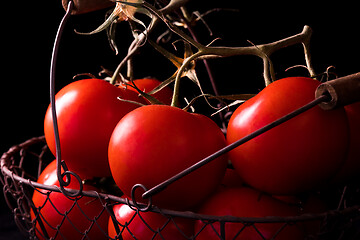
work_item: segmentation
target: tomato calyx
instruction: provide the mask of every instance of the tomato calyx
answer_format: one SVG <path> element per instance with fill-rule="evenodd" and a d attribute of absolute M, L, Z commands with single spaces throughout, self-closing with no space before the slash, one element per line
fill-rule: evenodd
<path fill-rule="evenodd" d="M 184 57 L 182 58 L 176 56 L 160 46 L 156 43 L 148 39 L 148 41 L 154 48 L 156 50 L 169 60 L 177 69 L 175 73 L 171 77 L 164 81 L 162 87 L 166 86 L 171 83 L 175 81 L 174 90 L 171 106 L 178 107 L 179 103 L 178 97 L 179 99 L 180 83 L 180 78 L 186 77 L 196 84 L 200 90 L 202 95 L 205 94 L 198 79 L 195 68 L 196 65 L 194 60 L 188 61 L 191 56 L 193 56 L 193 52 L 189 43 L 183 40 L 184 46 Z M 209 105 L 212 105 L 205 98 Z"/>
<path fill-rule="evenodd" d="M 163 105 L 165 104 L 150 94 L 155 94 L 153 93 L 147 93 L 138 88 L 135 82 L 133 81 L 127 81 L 126 83 L 125 81 L 125 86 L 128 86 L 136 90 L 139 94 L 139 96 L 143 97 L 144 98 L 153 105 L 155 104 L 158 105 Z M 137 103 L 141 106 L 143 106 L 146 104 Z M 123 100 L 122 99 L 118 97 L 119 100 Z M 135 103 L 137 102 L 132 102 Z"/>
<path fill-rule="evenodd" d="M 152 77 L 148 77 L 141 79 L 131 80 L 132 79 L 127 79 L 119 73 L 116 77 L 113 72 L 103 67 L 102 66 L 102 70 L 99 75 L 105 74 L 107 76 L 103 79 L 113 85 L 117 86 L 120 88 L 132 90 L 138 93 L 139 97 L 143 98 L 151 104 L 162 105 L 167 104 L 166 102 L 162 101 L 155 96 L 154 95 L 158 93 L 162 90 L 167 87 L 168 84 L 159 81 Z M 141 106 L 145 106 L 144 102 L 134 101 L 130 101 L 119 96 L 118 99 L 122 101 L 135 104 Z M 157 86 L 149 91 L 145 89 L 142 85 L 148 85 L 152 86 L 156 82 Z M 142 80 L 146 83 L 136 83 L 136 81 L 142 81 Z M 147 84 L 146 81 L 150 82 Z"/>

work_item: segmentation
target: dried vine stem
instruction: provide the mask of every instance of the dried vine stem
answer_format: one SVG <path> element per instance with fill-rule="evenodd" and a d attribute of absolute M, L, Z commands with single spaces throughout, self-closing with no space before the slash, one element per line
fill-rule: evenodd
<path fill-rule="evenodd" d="M 138 50 L 140 46 L 142 46 L 144 41 L 146 41 L 146 34 L 149 33 L 157 23 L 158 19 L 153 19 L 150 24 L 146 31 L 148 33 L 143 33 L 139 34 L 133 41 L 130 46 L 128 50 L 128 54 L 125 57 L 120 63 L 117 67 L 114 73 L 110 82 L 111 84 L 115 84 L 116 80 L 119 75 L 121 70 L 125 65 Z M 128 69 L 128 72 L 131 73 L 132 69 Z"/>
<path fill-rule="evenodd" d="M 177 75 L 175 82 L 174 94 L 177 94 L 179 90 L 179 79 L 182 73 L 189 65 L 193 61 L 201 59 L 206 59 L 222 57 L 227 57 L 239 55 L 254 55 L 260 57 L 263 61 L 264 67 L 264 71 L 263 73 L 266 86 L 275 80 L 274 73 L 271 60 L 270 60 L 269 56 L 276 51 L 283 48 L 297 44 L 302 43 L 304 50 L 305 59 L 307 67 L 311 76 L 315 75 L 315 72 L 312 66 L 311 59 L 309 52 L 309 48 L 310 38 L 312 34 L 312 29 L 308 26 L 304 26 L 303 31 L 300 33 L 287 38 L 276 41 L 271 43 L 253 46 L 245 47 L 217 47 L 205 46 L 197 44 L 198 51 L 188 58 L 184 60 L 183 64 L 180 68 Z M 173 106 L 177 104 L 176 100 L 177 96 L 173 102 Z"/>
<path fill-rule="evenodd" d="M 189 62 L 199 59 L 206 59 L 220 57 L 228 57 L 238 55 L 254 55 L 259 57 L 263 59 L 265 66 L 269 65 L 269 56 L 276 51 L 283 48 L 300 43 L 302 43 L 305 49 L 306 63 L 309 71 L 314 72 L 311 62 L 309 52 L 309 43 L 312 32 L 311 28 L 308 26 L 304 26 L 303 31 L 300 33 L 290 37 L 271 43 L 253 46 L 245 47 L 218 47 L 202 46 L 198 48 L 198 52 L 185 61 L 183 65 L 189 64 Z M 264 77 L 267 84 L 273 80 L 264 68 Z"/>
<path fill-rule="evenodd" d="M 156 9 L 152 6 L 144 1 L 141 3 L 122 1 L 120 0 L 115 2 L 117 2 L 140 8 L 144 5 L 148 9 L 153 9 L 152 21 L 144 32 L 139 34 L 134 40 L 128 50 L 128 54 L 120 63 L 114 72 L 111 82 L 113 84 L 115 83 L 120 71 L 124 66 L 138 50 L 140 46 L 142 46 L 147 37 L 147 34 L 149 34 L 159 22 L 160 19 L 165 20 L 164 14 L 170 13 L 178 9 L 186 4 L 190 0 L 172 0 L 163 8 L 159 10 Z M 129 68 L 128 71 L 132 72 Z"/>
<path fill-rule="evenodd" d="M 146 2 L 142 2 L 142 6 L 146 8 L 155 16 L 163 21 L 167 25 L 169 29 L 198 50 L 198 51 L 184 60 L 181 67 L 180 67 L 176 76 L 174 90 L 174 94 L 172 106 L 177 106 L 178 102 L 179 86 L 180 86 L 179 82 L 182 75 L 193 61 L 214 58 L 227 57 L 239 55 L 254 55 L 260 57 L 263 61 L 264 69 L 263 73 L 266 86 L 275 80 L 274 72 L 272 63 L 269 57 L 273 53 L 283 48 L 301 43 L 303 45 L 306 65 L 311 76 L 316 75 L 311 62 L 311 57 L 309 52 L 310 40 L 312 34 L 312 30 L 309 26 L 305 25 L 301 33 L 270 43 L 245 47 L 232 47 L 218 46 L 220 47 L 205 46 L 190 37 L 167 19 L 164 14 Z"/>
<path fill-rule="evenodd" d="M 180 79 L 193 61 L 215 58 L 227 57 L 241 55 L 253 55 L 262 58 L 264 70 L 263 73 L 265 84 L 266 86 L 275 80 L 275 76 L 272 63 L 269 56 L 280 49 L 297 44 L 302 44 L 304 49 L 305 60 L 307 68 L 311 76 L 316 75 L 311 62 L 311 57 L 309 52 L 310 40 L 312 34 L 312 30 L 309 26 L 305 25 L 302 32 L 292 36 L 270 43 L 258 45 L 254 45 L 245 47 L 233 47 L 219 46 L 213 47 L 209 45 L 204 45 L 198 42 L 169 21 L 165 14 L 169 11 L 182 6 L 189 0 L 172 0 L 166 7 L 160 10 L 144 1 L 140 3 L 136 3 L 120 1 L 119 2 L 141 8 L 141 7 L 146 9 L 152 14 L 152 22 L 147 29 L 149 33 L 155 25 L 161 20 L 167 25 L 170 30 L 197 49 L 197 52 L 186 58 L 178 70 L 175 80 L 174 94 L 171 106 L 178 106 L 178 102 L 180 83 Z M 146 40 L 146 36 L 143 32 L 139 37 L 140 38 L 134 40 L 136 48 L 132 49 L 115 71 L 113 78 L 116 78 L 121 68 L 124 64 L 138 48 L 140 42 Z"/>
<path fill-rule="evenodd" d="M 177 9 L 178 9 L 186 4 L 189 0 L 171 0 L 168 5 L 161 9 L 159 10 L 164 14 L 165 14 L 175 11 Z"/>

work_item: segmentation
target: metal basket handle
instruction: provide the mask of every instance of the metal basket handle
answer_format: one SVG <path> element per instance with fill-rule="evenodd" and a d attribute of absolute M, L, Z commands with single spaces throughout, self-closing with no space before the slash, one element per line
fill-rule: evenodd
<path fill-rule="evenodd" d="M 67 196 L 75 197 L 81 194 L 83 189 L 83 185 L 80 177 L 76 173 L 69 171 L 65 163 L 61 158 L 60 138 L 59 135 L 58 127 L 56 110 L 55 101 L 55 90 L 56 64 L 60 41 L 63 32 L 66 24 L 71 15 L 71 13 L 74 8 L 74 2 L 71 0 L 68 3 L 67 10 L 64 16 L 61 21 L 56 35 L 53 49 L 52 53 L 50 71 L 50 97 L 51 111 L 53 122 L 56 149 L 57 175 L 61 192 Z M 69 192 L 64 188 L 70 184 L 72 175 L 79 183 L 79 190 L 75 192 Z M 63 169 L 65 173 L 61 173 L 61 169 Z M 66 177 L 66 180 L 63 178 Z"/>
<path fill-rule="evenodd" d="M 159 193 L 172 183 L 187 175 L 217 158 L 222 155 L 245 143 L 261 134 L 266 132 L 275 127 L 314 107 L 318 105 L 327 110 L 353 103 L 353 102 L 360 101 L 360 73 L 356 73 L 348 76 L 329 81 L 320 85 L 316 91 L 314 100 L 300 108 L 282 117 L 233 143 L 223 148 L 186 169 L 145 192 L 142 196 L 144 199 L 149 198 L 155 194 Z"/>
<path fill-rule="evenodd" d="M 360 101 L 360 72 L 354 74 L 328 81 L 322 84 L 317 88 L 316 93 L 316 97 L 327 94 L 331 97 L 330 101 L 320 103 L 319 106 L 325 110 L 330 110 L 339 107 L 347 105 L 355 102 Z"/>

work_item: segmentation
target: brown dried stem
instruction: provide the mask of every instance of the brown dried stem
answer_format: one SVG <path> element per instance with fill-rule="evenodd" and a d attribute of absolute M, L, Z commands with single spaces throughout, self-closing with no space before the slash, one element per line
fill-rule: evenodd
<path fill-rule="evenodd" d="M 263 73 L 265 84 L 266 86 L 275 80 L 275 76 L 272 63 L 270 59 L 271 54 L 283 48 L 301 43 L 303 45 L 306 65 L 309 71 L 310 75 L 314 76 L 315 72 L 312 65 L 309 50 L 310 39 L 312 34 L 312 31 L 310 27 L 305 25 L 302 32 L 292 36 L 270 43 L 258 45 L 254 45 L 245 47 L 234 47 L 218 46 L 214 47 L 207 45 L 206 47 L 185 33 L 169 20 L 165 14 L 169 13 L 182 6 L 189 0 L 171 0 L 165 8 L 159 10 L 145 1 L 140 4 L 127 3 L 131 5 L 146 8 L 151 14 L 153 19 L 147 30 L 148 34 L 156 24 L 161 20 L 165 23 L 170 30 L 192 46 L 196 48 L 197 52 L 186 58 L 185 58 L 177 72 L 175 82 L 172 106 L 178 106 L 179 86 L 180 79 L 183 75 L 183 72 L 189 68 L 190 64 L 197 60 L 202 60 L 206 59 L 227 57 L 241 55 L 252 55 L 260 57 L 262 59 L 264 68 Z M 138 48 L 141 42 L 146 41 L 146 36 L 143 32 L 138 38 L 133 41 L 137 44 L 133 44 L 134 48 L 130 49 L 129 53 L 115 71 L 113 79 L 115 79 L 121 68 L 125 63 Z"/>
<path fill-rule="evenodd" d="M 178 71 L 177 76 L 175 81 L 174 94 L 173 105 L 177 105 L 177 94 L 179 90 L 179 79 L 182 73 L 188 66 L 191 62 L 197 60 L 202 59 L 206 59 L 223 57 L 227 57 L 239 55 L 254 55 L 259 57 L 263 60 L 264 70 L 263 74 L 266 86 L 275 80 L 274 73 L 271 60 L 269 58 L 271 54 L 280 49 L 297 44 L 301 43 L 304 47 L 305 60 L 311 76 L 316 74 L 312 66 L 311 60 L 309 52 L 309 44 L 312 31 L 309 26 L 304 26 L 303 31 L 300 33 L 287 38 L 282 39 L 271 43 L 265 44 L 246 47 L 223 47 L 225 46 L 218 47 L 204 46 L 198 43 L 194 46 L 199 50 L 188 58 L 184 60 L 183 64 Z M 180 33 L 177 30 L 173 32 Z M 178 35 L 182 37 L 182 33 Z M 185 40 L 187 38 L 182 38 Z"/>
<path fill-rule="evenodd" d="M 271 54 L 278 50 L 295 44 L 302 43 L 305 50 L 304 50 L 306 61 L 307 66 L 312 76 L 314 71 L 311 62 L 309 51 L 309 43 L 312 32 L 311 28 L 308 26 L 304 26 L 303 31 L 300 33 L 290 37 L 276 41 L 271 43 L 253 46 L 245 47 L 217 47 L 203 46 L 199 47 L 199 45 L 196 46 L 199 51 L 189 58 L 188 62 L 185 61 L 184 64 L 194 60 L 201 59 L 205 59 L 221 57 L 227 57 L 239 55 L 254 55 L 259 57 L 263 59 L 264 63 L 264 76 L 266 85 L 273 81 L 275 79 L 270 76 L 268 67 L 271 65 L 269 58 Z"/>

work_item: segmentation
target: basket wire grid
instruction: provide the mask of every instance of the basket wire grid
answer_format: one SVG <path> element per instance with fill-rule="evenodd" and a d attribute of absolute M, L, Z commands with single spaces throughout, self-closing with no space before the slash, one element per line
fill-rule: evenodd
<path fill-rule="evenodd" d="M 146 228 L 150 239 L 167 239 L 168 229 L 173 229 L 183 239 L 196 239 L 204 231 L 209 229 L 214 232 L 217 239 L 229 239 L 226 227 L 232 224 L 239 224 L 239 230 L 230 238 L 239 240 L 246 231 L 251 231 L 261 239 L 275 239 L 290 228 L 297 228 L 304 232 L 304 239 L 360 239 L 360 209 L 358 205 L 360 198 L 359 189 L 356 184 L 343 186 L 329 194 L 335 201 L 333 210 L 320 213 L 286 217 L 271 216 L 259 218 L 224 216 L 210 216 L 188 211 L 184 212 L 165 209 L 161 209 L 151 204 L 151 196 L 160 191 L 168 185 L 213 160 L 234 148 L 325 101 L 329 101 L 329 96 L 322 95 L 303 107 L 287 115 L 211 155 L 170 179 L 149 190 L 140 184 L 133 187 L 133 191 L 138 188 L 142 188 L 145 192 L 143 197 L 148 199 L 148 204 L 143 204 L 121 197 L 96 191 L 86 191 L 75 173 L 68 173 L 80 182 L 80 189 L 73 189 L 65 188 L 66 184 L 62 177 L 59 178 L 60 186 L 49 186 L 37 183 L 36 181 L 45 166 L 50 163 L 53 157 L 45 143 L 44 137 L 36 137 L 9 149 L 1 158 L 1 181 L 7 205 L 12 209 L 16 223 L 21 231 L 32 239 L 47 239 L 51 237 L 55 239 L 69 239 L 63 229 L 64 225 L 70 227 L 73 231 L 72 239 L 96 239 L 100 237 L 104 239 L 121 239 L 126 236 L 137 240 L 133 225 L 139 222 Z M 54 85 L 56 56 L 62 30 L 71 10 L 72 3 L 70 0 L 68 9 L 60 26 L 55 42 L 51 67 L 51 98 L 54 103 Z M 116 218 L 113 207 L 120 204 L 125 204 L 133 210 L 132 217 L 126 223 L 120 223 Z M 54 225 L 45 218 L 42 212 L 47 207 L 53 208 L 54 213 L 61 216 L 61 222 Z M 55 194 L 59 194 L 65 197 L 71 203 L 66 210 L 60 209 L 51 198 Z M 182 222 L 186 220 L 192 224 L 196 222 L 201 225 L 197 232 L 184 230 Z M 35 192 L 45 196 L 45 203 L 39 207 L 35 205 L 32 197 Z M 162 218 L 162 224 L 155 226 L 145 216 L 150 213 Z M 265 236 L 261 230 L 264 225 L 275 226 L 276 230 L 269 236 Z M 115 236 L 109 236 L 107 227 L 103 223 L 104 217 L 115 230 Z M 316 224 L 316 231 L 307 232 L 302 226 L 308 222 Z M 99 210 L 94 214 L 89 215 L 85 209 L 88 205 L 97 205 Z M 70 215 L 75 213 L 86 227 L 80 228 Z M 67 167 L 57 160 L 58 174 L 61 167 Z M 57 145 L 57 159 L 59 159 L 60 151 Z M 54 110 L 53 120 L 57 118 Z"/>
<path fill-rule="evenodd" d="M 298 227 L 307 222 L 316 222 L 316 231 L 308 233 L 304 229 L 305 239 L 357 239 L 360 235 L 360 219 L 359 206 L 355 205 L 360 199 L 359 189 L 355 186 L 346 186 L 330 193 L 334 197 L 339 201 L 335 210 L 314 214 L 303 214 L 298 216 L 284 217 L 271 216 L 259 218 L 223 216 L 212 216 L 200 214 L 193 212 L 185 212 L 162 209 L 152 206 L 148 211 L 162 216 L 163 224 L 154 228 L 146 218 L 146 213 L 140 210 L 146 205 L 137 203 L 140 208 L 136 208 L 133 202 L 117 196 L 90 191 L 85 191 L 78 197 L 67 197 L 72 203 L 68 209 L 62 212 L 51 202 L 50 195 L 58 192 L 62 195 L 60 187 L 43 185 L 35 182 L 40 172 L 53 158 L 47 147 L 43 137 L 36 137 L 13 147 L 1 157 L 1 163 L 3 191 L 7 204 L 13 212 L 16 223 L 21 231 L 31 239 L 38 239 L 49 238 L 48 230 L 55 231 L 54 239 L 66 239 L 61 229 L 62 224 L 70 224 L 77 239 L 92 239 L 90 234 L 94 231 L 105 239 L 115 239 L 108 236 L 107 229 L 102 229 L 99 219 L 106 216 L 118 231 L 118 240 L 124 233 L 138 239 L 132 234 L 134 230 L 131 224 L 140 220 L 149 231 L 150 239 L 165 239 L 166 229 L 171 228 L 176 229 L 184 239 L 195 239 L 205 229 L 212 229 L 219 239 L 225 239 L 226 233 L 226 225 L 235 223 L 239 225 L 239 229 L 233 239 L 241 239 L 241 234 L 249 229 L 259 235 L 259 239 L 267 239 L 262 234 L 261 229 L 264 224 L 275 225 L 277 229 L 273 234 L 273 239 L 287 228 Z M 124 224 L 117 221 L 112 207 L 119 204 L 129 204 L 134 211 L 130 221 Z M 63 219 L 58 226 L 51 225 L 42 215 L 42 208 L 47 204 L 54 208 Z M 81 207 L 80 200 L 88 196 L 101 207 L 95 215 L 89 216 Z M 193 222 L 200 221 L 202 226 L 198 232 L 188 233 L 181 228 L 181 219 L 187 219 Z M 43 206 L 35 207 L 32 197 L 34 191 L 40 192 L 47 197 Z M 74 211 L 86 222 L 84 230 L 73 224 L 69 216 Z M 31 218 L 31 211 L 35 213 L 36 218 Z"/>

